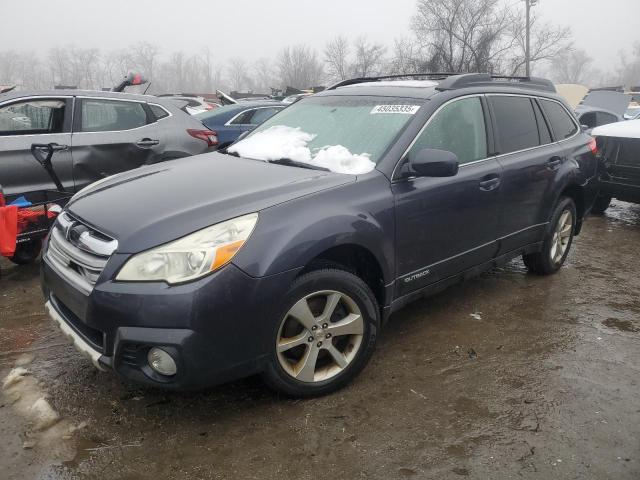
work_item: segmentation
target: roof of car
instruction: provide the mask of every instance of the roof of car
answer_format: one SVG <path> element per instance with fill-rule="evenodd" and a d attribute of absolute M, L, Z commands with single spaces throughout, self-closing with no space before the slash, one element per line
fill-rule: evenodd
<path fill-rule="evenodd" d="M 427 99 L 439 92 L 459 90 L 463 89 L 491 93 L 523 93 L 535 95 L 543 95 L 558 98 L 557 93 L 553 84 L 548 80 L 535 77 L 515 77 L 495 76 L 488 74 L 473 73 L 465 74 L 443 73 L 421 73 L 419 74 L 405 74 L 349 79 L 332 86 L 317 95 L 359 95 L 407 97 L 419 99 Z"/>
<path fill-rule="evenodd" d="M 41 96 L 48 97 L 72 96 L 95 97 L 104 98 L 125 99 L 141 101 L 148 101 L 155 102 L 160 98 L 155 96 L 129 93 L 106 91 L 89 90 L 67 89 L 56 89 L 52 90 L 33 90 L 11 91 L 4 94 L 0 94 L 0 101 L 17 98 Z"/>

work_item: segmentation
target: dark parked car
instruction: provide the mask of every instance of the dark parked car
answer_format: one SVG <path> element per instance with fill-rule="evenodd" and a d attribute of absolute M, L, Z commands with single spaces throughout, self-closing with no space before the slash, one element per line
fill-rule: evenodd
<path fill-rule="evenodd" d="M 602 214 L 607 210 L 613 198 L 632 203 L 640 203 L 640 119 L 599 127 L 592 132 L 598 142 L 598 155 L 600 162 L 600 172 L 598 178 L 600 191 L 593 209 L 593 213 Z"/>
<path fill-rule="evenodd" d="M 174 389 L 199 388 L 259 372 L 271 386 L 292 396 L 323 395 L 346 384 L 363 369 L 373 351 L 379 330 L 392 313 L 411 301 L 522 255 L 530 272 L 548 276 L 562 266 L 596 194 L 595 140 L 584 133 L 549 81 L 535 79 L 497 79 L 485 74 L 470 74 L 423 81 L 389 81 L 384 77 L 347 82 L 293 104 L 270 119 L 228 150 L 121 174 L 76 196 L 58 219 L 47 246 L 41 273 L 48 313 L 97 367 L 140 383 Z"/>
<path fill-rule="evenodd" d="M 170 100 L 149 96 L 107 92 L 68 90 L 55 90 L 39 92 L 12 92 L 0 95 L 0 183 L 8 203 L 23 194 L 31 202 L 47 201 L 44 191 L 54 187 L 51 177 L 30 152 L 33 144 L 54 144 L 57 150 L 50 161 L 64 189 L 70 192 L 78 191 L 91 183 L 111 175 L 141 166 L 207 152 L 218 140 L 198 121 L 182 111 Z M 32 243 L 41 241 L 39 237 L 19 245 L 20 249 L 37 255 L 39 248 Z"/>
<path fill-rule="evenodd" d="M 219 143 L 218 148 L 224 148 L 237 140 L 239 136 L 254 129 L 260 124 L 274 115 L 286 106 L 279 102 L 262 100 L 258 101 L 252 101 L 240 102 L 236 104 L 223 106 L 209 112 L 202 113 L 195 115 L 205 126 L 216 133 Z"/>
<path fill-rule="evenodd" d="M 620 92 L 601 90 L 597 90 L 589 93 L 577 107 L 575 111 L 577 117 L 580 124 L 586 126 L 588 133 L 596 127 L 625 120 L 624 115 L 629 105 L 631 98 L 629 95 Z"/>

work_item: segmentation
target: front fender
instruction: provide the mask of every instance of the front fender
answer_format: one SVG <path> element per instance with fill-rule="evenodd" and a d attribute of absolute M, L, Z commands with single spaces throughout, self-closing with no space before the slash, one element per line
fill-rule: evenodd
<path fill-rule="evenodd" d="M 262 211 L 256 229 L 247 243 L 234 259 L 234 264 L 253 277 L 261 277 L 303 267 L 326 250 L 341 245 L 353 244 L 369 250 L 377 260 L 383 273 L 385 284 L 392 283 L 394 275 L 394 220 L 393 199 L 388 181 L 382 174 L 375 174 L 358 181 L 271 207 Z"/>

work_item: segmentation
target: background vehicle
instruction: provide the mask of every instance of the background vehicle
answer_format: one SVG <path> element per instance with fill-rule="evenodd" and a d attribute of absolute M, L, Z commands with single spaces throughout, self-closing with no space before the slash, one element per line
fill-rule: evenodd
<path fill-rule="evenodd" d="M 208 101 L 203 97 L 195 95 L 185 94 L 164 94 L 157 97 L 186 102 L 185 111 L 191 115 L 195 115 L 199 113 L 207 112 L 219 107 L 220 105 L 216 103 Z"/>
<path fill-rule="evenodd" d="M 389 81 L 403 76 L 352 80 L 300 101 L 279 112 L 222 154 L 218 152 L 122 174 L 74 197 L 52 231 L 43 264 L 43 285 L 49 314 L 99 368 L 111 369 L 134 381 L 173 389 L 196 388 L 259 372 L 277 390 L 296 396 L 322 395 L 345 385 L 364 368 L 374 349 L 379 328 L 390 314 L 410 302 L 521 255 L 530 271 L 544 276 L 556 272 L 562 265 L 596 195 L 595 141 L 583 131 L 548 80 L 522 78 L 494 78 L 485 74 L 422 76 L 438 81 Z M 96 238 L 95 246 L 77 254 L 76 231 Z M 134 214 L 115 214 L 126 207 L 133 194 L 138 201 Z M 94 266 L 87 275 L 83 269 L 88 258 Z M 163 197 L 156 193 L 172 190 L 177 194 Z"/>
<path fill-rule="evenodd" d="M 593 130 L 593 135 L 597 138 L 599 150 L 600 170 L 598 181 L 600 192 L 593 209 L 594 213 L 603 214 L 609 206 L 612 198 L 634 203 L 640 203 L 640 120 L 630 120 L 630 121 L 599 127 Z"/>
<path fill-rule="evenodd" d="M 305 97 L 312 95 L 312 93 L 301 93 L 303 94 L 298 94 L 292 95 L 285 97 L 282 101 L 282 103 L 287 104 L 291 104 Z"/>
<path fill-rule="evenodd" d="M 65 191 L 73 192 L 110 175 L 145 165 L 206 152 L 216 144 L 215 136 L 198 121 L 181 110 L 170 101 L 149 96 L 107 92 L 68 90 L 55 90 L 39 92 L 12 92 L 0 95 L 0 175 L 7 204 L 23 195 L 32 203 L 58 200 L 46 195 L 46 191 L 55 188 L 50 176 L 33 156 L 32 149 L 33 144 L 53 145 L 55 149 L 51 163 Z"/>
<path fill-rule="evenodd" d="M 257 126 L 287 106 L 280 102 L 264 100 L 257 101 L 244 101 L 231 105 L 226 105 L 210 112 L 198 114 L 196 118 L 202 122 L 207 128 L 216 133 L 218 140 L 218 148 L 223 148 L 237 140 L 238 137 L 244 133 L 252 130 Z"/>
<path fill-rule="evenodd" d="M 624 115 L 629 105 L 631 98 L 629 95 L 619 92 L 603 90 L 591 91 L 575 109 L 576 115 L 580 124 L 588 127 L 588 132 L 594 128 L 603 125 L 618 122 L 624 120 Z"/>

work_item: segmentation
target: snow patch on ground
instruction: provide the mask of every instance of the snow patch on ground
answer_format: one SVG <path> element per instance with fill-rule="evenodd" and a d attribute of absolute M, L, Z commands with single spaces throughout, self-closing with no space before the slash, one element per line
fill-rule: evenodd
<path fill-rule="evenodd" d="M 33 356 L 25 356 L 18 359 L 15 366 L 5 378 L 2 384 L 1 393 L 7 406 L 11 406 L 15 413 L 26 421 L 26 430 L 21 436 L 23 440 L 23 448 L 27 449 L 36 448 L 41 448 L 57 458 L 67 460 L 72 458 L 75 454 L 75 447 L 70 443 L 60 441 L 72 439 L 72 435 L 76 430 L 86 427 L 85 423 L 75 426 L 58 414 L 51 405 L 39 382 L 26 367 L 33 360 Z"/>
<path fill-rule="evenodd" d="M 336 173 L 353 174 L 363 174 L 372 171 L 375 167 L 375 163 L 371 161 L 368 154 L 353 154 L 345 147 L 341 145 L 326 146 L 313 153 L 308 145 L 316 136 L 300 129 L 281 125 L 272 127 L 268 129 L 250 136 L 234 145 L 227 150 L 231 153 L 236 153 L 243 157 L 268 161 L 285 158 L 326 168 Z"/>

